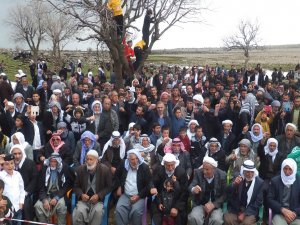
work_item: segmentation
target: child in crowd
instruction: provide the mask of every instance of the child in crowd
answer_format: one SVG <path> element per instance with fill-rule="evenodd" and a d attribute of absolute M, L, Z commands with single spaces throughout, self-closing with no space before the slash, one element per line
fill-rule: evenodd
<path fill-rule="evenodd" d="M 184 147 L 186 151 L 190 151 L 191 143 L 190 145 L 190 140 L 187 134 L 187 128 L 183 127 L 181 128 L 180 129 L 179 134 L 179 138 L 184 145 Z"/>
<path fill-rule="evenodd" d="M 8 197 L 7 197 L 4 195 L 3 194 L 5 186 L 4 181 L 2 180 L 0 180 L 0 218 L 12 218 L 13 216 L 14 209 L 11 202 Z M 0 219 L 0 225 L 9 224 L 10 224 L 9 221 L 3 220 L 5 221 L 1 221 Z"/>
<path fill-rule="evenodd" d="M 170 216 L 170 212 L 173 207 L 174 203 L 176 200 L 176 194 L 177 194 L 180 187 L 178 181 L 176 181 L 176 177 L 172 175 L 172 177 L 166 179 L 164 183 L 163 189 L 160 195 L 157 196 L 156 202 L 159 209 L 163 215 L 162 221 L 162 225 L 174 225 L 174 218 Z"/>
<path fill-rule="evenodd" d="M 272 108 L 267 106 L 263 109 L 263 110 L 258 113 L 255 119 L 255 122 L 261 124 L 261 125 L 263 129 L 263 133 L 267 133 L 266 132 L 270 134 L 270 124 L 272 124 L 273 120 L 273 115 Z"/>
<path fill-rule="evenodd" d="M 0 178 L 5 184 L 3 195 L 8 197 L 12 204 L 15 210 L 15 213 L 13 217 L 15 219 L 22 219 L 22 211 L 24 203 L 25 197 L 24 183 L 22 177 L 20 173 L 14 170 L 14 156 L 11 154 L 5 156 L 4 161 L 3 169 L 5 169 L 0 172 Z M 11 225 L 21 225 L 21 222 L 17 222 L 13 221 Z"/>

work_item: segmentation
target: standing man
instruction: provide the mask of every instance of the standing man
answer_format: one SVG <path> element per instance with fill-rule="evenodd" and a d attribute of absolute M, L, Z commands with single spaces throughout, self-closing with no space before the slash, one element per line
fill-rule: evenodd
<path fill-rule="evenodd" d="M 106 194 L 110 192 L 112 184 L 111 174 L 108 167 L 104 164 L 100 164 L 98 159 L 99 157 L 98 152 L 94 150 L 89 150 L 86 156 L 86 163 L 82 165 L 76 169 L 76 177 L 74 187 L 74 191 L 78 200 L 79 200 L 76 207 L 73 212 L 73 223 L 77 225 L 84 225 L 87 223 L 90 225 L 97 225 L 101 224 L 103 213 L 103 205 L 104 199 Z"/>

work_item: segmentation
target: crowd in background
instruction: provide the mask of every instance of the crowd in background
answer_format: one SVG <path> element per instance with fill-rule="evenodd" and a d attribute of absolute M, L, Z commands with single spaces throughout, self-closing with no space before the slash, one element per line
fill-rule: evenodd
<path fill-rule="evenodd" d="M 36 220 L 47 223 L 53 214 L 57 215 L 57 224 L 66 224 L 66 215 L 70 208 L 70 201 L 66 194 L 72 189 L 77 199 L 77 204 L 72 213 L 73 224 L 99 224 L 102 218 L 104 197 L 111 192 L 110 204 L 115 205 L 114 224 L 141 224 L 144 207 L 144 199 L 148 196 L 148 206 L 154 224 L 257 224 L 260 207 L 264 206 L 264 222 L 267 223 L 269 208 L 273 211 L 273 224 L 300 224 L 300 179 L 296 173 L 300 160 L 300 137 L 298 131 L 300 123 L 300 97 L 298 77 L 299 66 L 285 76 L 281 70 L 275 69 L 269 77 L 260 64 L 253 68 L 237 68 L 233 65 L 228 69 L 220 65 L 200 67 L 158 66 L 148 65 L 132 80 L 124 80 L 124 88 L 115 89 L 116 76 L 111 65 L 107 64 L 99 67 L 97 75 L 89 70 L 85 75 L 82 61 L 65 66 L 57 74 L 51 73 L 45 61 L 30 62 L 30 74 L 26 74 L 20 69 L 15 76 L 15 85 L 8 78 L 4 70 L 0 75 L 0 158 L 2 170 L 0 174 L 0 218 L 12 216 L 17 219 Z M 187 210 L 192 196 L 192 210 Z M 222 210 L 226 201 L 227 211 Z"/>

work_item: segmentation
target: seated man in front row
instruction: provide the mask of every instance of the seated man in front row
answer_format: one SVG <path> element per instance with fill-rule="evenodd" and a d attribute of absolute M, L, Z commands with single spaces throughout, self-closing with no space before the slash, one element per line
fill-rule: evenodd
<path fill-rule="evenodd" d="M 98 159 L 99 157 L 98 152 L 94 150 L 88 150 L 86 157 L 86 163 L 76 168 L 76 177 L 74 187 L 74 191 L 76 196 L 79 200 L 76 207 L 73 212 L 73 224 L 79 225 L 83 225 L 87 224 L 92 225 L 97 225 L 101 224 L 103 213 L 103 202 L 106 194 L 111 191 L 112 183 L 111 174 L 109 168 L 105 165 L 100 163 Z"/>
<path fill-rule="evenodd" d="M 258 177 L 258 171 L 256 170 L 254 162 L 250 160 L 245 160 L 241 168 L 240 176 L 236 177 L 233 183 L 229 186 L 227 191 L 228 197 L 228 212 L 224 214 L 224 225 L 256 225 L 258 220 L 259 210 L 262 205 L 263 197 L 263 180 Z"/>
<path fill-rule="evenodd" d="M 151 177 L 150 170 L 148 166 L 144 161 L 143 157 L 140 155 L 139 151 L 135 149 L 132 149 L 127 152 L 127 158 L 118 168 L 115 173 L 115 188 L 117 188 L 117 195 L 120 196 L 116 206 L 115 213 L 115 224 L 118 225 L 141 225 L 142 217 L 144 209 L 144 200 L 147 196 L 149 194 Z"/>
<path fill-rule="evenodd" d="M 45 161 L 45 165 L 42 170 L 39 177 L 39 199 L 34 206 L 37 218 L 39 222 L 45 223 L 49 223 L 49 218 L 55 213 L 57 216 L 57 225 L 65 225 L 66 223 L 67 206 L 66 206 L 64 198 L 68 190 L 72 187 L 73 183 L 73 178 L 69 169 L 68 165 L 64 164 L 59 154 L 57 153 L 52 153 L 50 157 Z"/>
<path fill-rule="evenodd" d="M 190 225 L 203 225 L 206 220 L 208 224 L 223 225 L 223 220 L 222 205 L 225 199 L 226 183 L 226 174 L 221 170 L 217 168 L 218 164 L 213 158 L 206 156 L 203 160 L 203 167 L 200 169 L 196 169 L 193 180 L 189 187 L 189 191 L 192 193 L 194 206 L 191 212 L 188 217 L 188 221 Z"/>
<path fill-rule="evenodd" d="M 273 225 L 300 225 L 300 176 L 296 175 L 297 171 L 297 165 L 294 159 L 288 158 L 283 161 L 281 168 L 281 174 L 273 178 L 269 187 L 268 200 L 268 204 L 272 210 L 273 214 L 273 219 L 272 221 Z"/>

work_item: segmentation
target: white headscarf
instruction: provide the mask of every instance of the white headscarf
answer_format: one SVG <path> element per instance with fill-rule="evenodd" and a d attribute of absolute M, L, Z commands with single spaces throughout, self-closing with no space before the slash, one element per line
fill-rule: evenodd
<path fill-rule="evenodd" d="M 103 157 L 109 146 L 113 146 L 113 140 L 117 138 L 121 139 L 120 140 L 120 157 L 122 160 L 125 156 L 125 154 L 126 146 L 124 141 L 121 137 L 120 133 L 118 131 L 114 131 L 113 133 L 112 131 L 112 135 L 109 141 L 104 145 L 102 154 L 101 158 Z"/>
<path fill-rule="evenodd" d="M 282 162 L 281 169 L 281 179 L 284 184 L 284 185 L 289 186 L 293 184 L 295 182 L 296 178 L 297 169 L 297 165 L 294 159 L 288 158 Z M 283 170 L 285 166 L 289 166 L 292 170 L 293 172 L 290 176 L 286 176 Z"/>
<path fill-rule="evenodd" d="M 251 127 L 251 131 L 249 132 L 251 136 L 252 142 L 256 143 L 257 142 L 263 139 L 263 130 L 262 126 L 258 123 L 256 123 Z M 260 133 L 257 137 L 253 132 L 254 126 L 258 126 L 260 129 Z"/>
<path fill-rule="evenodd" d="M 272 156 L 272 161 L 274 162 L 276 155 L 278 152 L 278 141 L 274 138 L 269 138 L 267 142 L 267 143 L 264 148 L 265 154 L 265 155 L 269 154 L 268 155 Z M 270 151 L 269 146 L 270 143 L 275 143 L 276 145 L 276 149 L 272 152 Z"/>
<path fill-rule="evenodd" d="M 12 153 L 14 149 L 19 149 L 22 153 L 22 158 L 18 166 L 20 167 L 18 168 L 21 168 L 26 158 L 26 154 L 25 151 L 24 146 L 20 144 L 15 144 L 17 145 L 13 145 L 10 150 L 10 154 L 14 154 Z"/>
<path fill-rule="evenodd" d="M 192 134 L 190 130 L 190 126 L 193 122 L 196 126 L 199 126 L 199 124 L 197 120 L 190 120 L 190 122 L 188 124 L 187 135 L 190 141 L 191 139 L 195 134 L 195 132 L 193 133 Z"/>
<path fill-rule="evenodd" d="M 19 142 L 19 144 L 23 146 L 24 150 L 27 146 L 28 144 L 29 146 L 29 143 L 25 141 L 25 137 L 24 137 L 23 133 L 19 132 L 14 133 L 11 137 L 11 145 L 15 145 L 13 143 L 13 137 L 15 136 Z"/>
<path fill-rule="evenodd" d="M 137 149 L 132 149 L 128 151 L 127 154 L 127 160 L 126 158 L 125 163 L 124 165 L 126 170 L 128 171 L 130 167 L 130 163 L 128 157 L 129 159 L 130 154 L 135 154 L 137 157 L 139 162 L 138 165 L 139 167 L 143 162 L 144 164 L 144 159 L 141 155 Z"/>
<path fill-rule="evenodd" d="M 258 176 L 258 172 L 253 161 L 249 160 L 246 160 L 241 167 L 240 174 L 243 178 L 244 179 L 245 179 L 244 175 L 244 171 L 250 171 L 254 172 L 254 173 L 251 184 L 247 192 L 247 205 L 249 204 L 252 197 L 253 192 L 255 184 L 256 179 L 254 178 Z"/>

